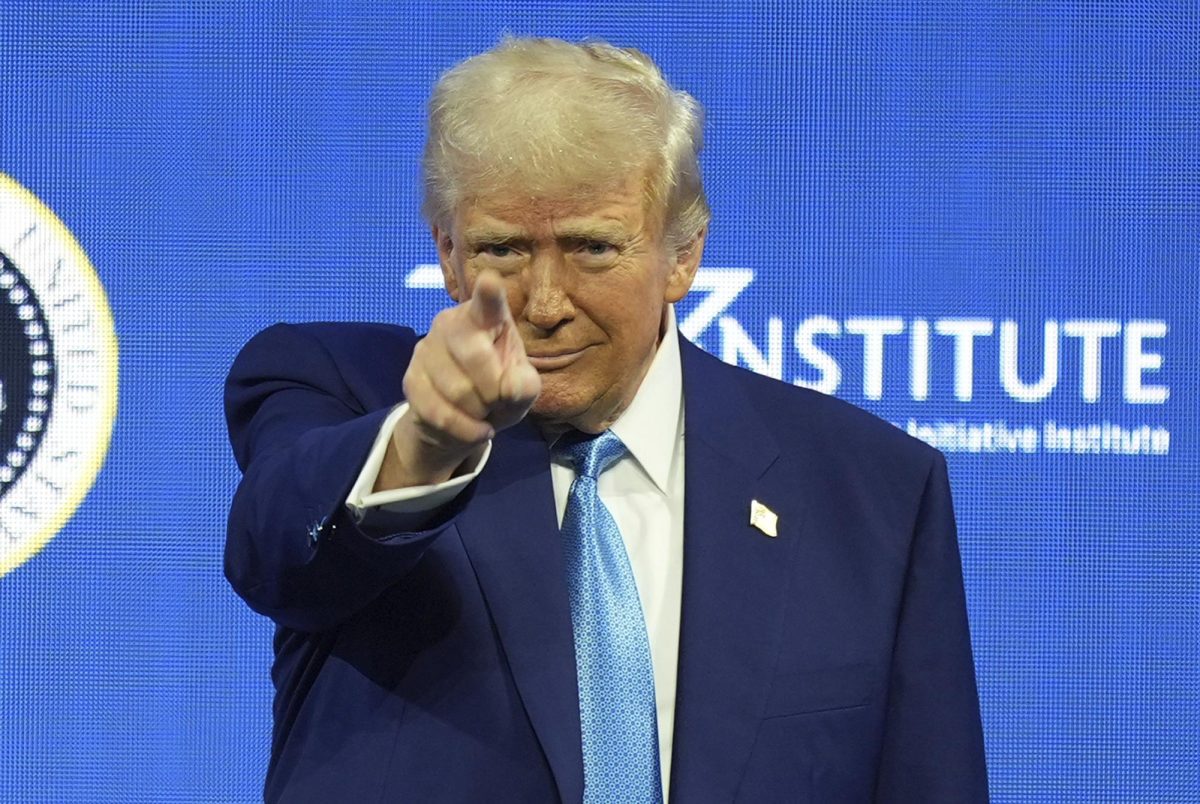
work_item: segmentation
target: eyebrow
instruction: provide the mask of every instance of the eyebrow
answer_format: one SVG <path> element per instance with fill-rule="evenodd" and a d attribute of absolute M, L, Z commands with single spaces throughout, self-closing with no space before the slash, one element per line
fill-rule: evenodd
<path fill-rule="evenodd" d="M 620 243 L 625 241 L 629 238 L 629 234 L 624 227 L 616 223 L 600 223 L 568 222 L 557 228 L 556 233 L 557 238 L 561 240 L 593 240 Z"/>
<path fill-rule="evenodd" d="M 473 228 L 469 228 L 464 231 L 464 238 L 469 244 L 491 243 L 505 243 L 529 239 L 526 233 L 518 229 L 510 229 L 492 226 L 480 226 Z"/>
<path fill-rule="evenodd" d="M 579 221 L 564 223 L 555 230 L 557 240 L 578 241 L 589 241 L 593 240 L 620 243 L 627 241 L 630 237 L 625 228 L 618 223 L 600 222 L 591 223 Z M 530 241 L 529 234 L 523 229 L 484 224 L 466 229 L 463 234 L 466 242 L 470 245 L 516 243 Z"/>

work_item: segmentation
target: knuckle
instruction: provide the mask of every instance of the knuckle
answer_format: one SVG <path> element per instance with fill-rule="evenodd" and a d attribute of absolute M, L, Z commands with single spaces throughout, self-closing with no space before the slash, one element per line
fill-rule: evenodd
<path fill-rule="evenodd" d="M 458 339 L 453 343 L 451 348 L 454 355 L 465 367 L 472 368 L 483 366 L 494 360 L 495 351 L 489 338 L 483 333 L 475 332 Z"/>
<path fill-rule="evenodd" d="M 433 359 L 431 353 L 431 336 L 427 336 L 416 343 L 414 348 L 412 358 L 409 365 L 409 369 L 407 373 L 411 374 L 414 368 L 419 370 L 428 364 L 432 363 Z"/>
<path fill-rule="evenodd" d="M 450 423 L 450 415 L 448 410 L 444 407 L 439 406 L 428 412 L 427 421 L 432 428 L 440 433 L 446 433 Z"/>
<path fill-rule="evenodd" d="M 476 398 L 486 404 L 494 403 L 499 393 L 499 372 L 493 370 L 487 366 L 476 369 L 472 385 L 472 391 Z"/>
<path fill-rule="evenodd" d="M 483 406 L 489 408 L 495 405 L 502 398 L 499 383 L 491 383 L 484 387 L 479 389 L 478 397 Z"/>
<path fill-rule="evenodd" d="M 466 406 L 476 401 L 477 397 L 474 387 L 468 379 L 460 375 L 451 380 L 446 390 L 446 396 L 453 402 L 461 406 Z"/>
<path fill-rule="evenodd" d="M 419 382 L 411 371 L 405 374 L 402 381 L 402 390 L 404 399 L 412 405 L 415 401 L 420 392 L 419 386 Z"/>
<path fill-rule="evenodd" d="M 428 395 L 431 385 L 427 375 L 418 368 L 410 367 L 402 379 L 402 389 L 406 400 L 411 402 Z"/>
<path fill-rule="evenodd" d="M 449 367 L 442 367 L 434 376 L 434 384 L 439 391 L 447 398 L 453 400 L 458 395 L 464 381 L 462 374 L 455 366 L 453 370 Z"/>
<path fill-rule="evenodd" d="M 437 386 L 440 393 L 449 401 L 470 413 L 481 415 L 484 411 L 480 408 L 486 404 L 486 396 L 476 379 L 460 370 L 445 372 L 438 376 Z"/>

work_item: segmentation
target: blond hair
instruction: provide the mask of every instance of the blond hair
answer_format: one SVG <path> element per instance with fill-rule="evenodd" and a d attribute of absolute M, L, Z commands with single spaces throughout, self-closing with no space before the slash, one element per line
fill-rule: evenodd
<path fill-rule="evenodd" d="M 517 190 L 532 197 L 570 192 L 578 194 L 624 181 L 637 171 L 643 172 L 650 209 L 661 212 L 665 243 L 676 251 L 688 245 L 707 224 L 710 216 L 697 158 L 702 144 L 702 108 L 688 93 L 672 88 L 650 58 L 639 51 L 598 42 L 575 44 L 556 39 L 505 38 L 493 49 L 459 63 L 441 77 L 430 99 L 428 138 L 423 159 L 424 215 L 431 224 L 447 228 L 459 203 L 486 193 Z"/>

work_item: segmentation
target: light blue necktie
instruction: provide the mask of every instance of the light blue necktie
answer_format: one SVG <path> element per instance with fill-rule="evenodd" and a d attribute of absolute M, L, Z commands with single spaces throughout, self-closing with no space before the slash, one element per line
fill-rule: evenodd
<path fill-rule="evenodd" d="M 627 552 L 617 524 L 598 496 L 597 476 L 627 451 L 621 440 L 610 430 L 592 438 L 577 433 L 561 438 L 554 450 L 576 468 L 562 523 L 568 589 L 572 616 L 579 691 L 586 803 L 662 802 L 653 670 L 646 625 Z"/>

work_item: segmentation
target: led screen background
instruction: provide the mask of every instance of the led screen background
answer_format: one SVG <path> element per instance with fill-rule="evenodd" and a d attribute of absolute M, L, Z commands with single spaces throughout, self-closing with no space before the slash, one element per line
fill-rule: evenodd
<path fill-rule="evenodd" d="M 220 415 L 220 382 L 241 343 L 275 320 L 384 320 L 424 326 L 446 300 L 428 273 L 434 250 L 417 210 L 424 99 L 440 71 L 510 33 L 602 38 L 645 49 L 708 109 L 703 167 L 715 216 L 698 288 L 679 310 L 688 332 L 709 351 L 785 380 L 820 386 L 942 445 L 950 461 L 995 801 L 1200 801 L 1200 592 L 1197 311 L 1200 306 L 1200 12 L 1193 3 L 723 3 L 694 1 L 646 3 L 5 3 L 0 9 L 0 170 L 56 213 L 90 257 L 111 305 L 120 350 L 119 405 L 108 459 L 75 517 L 38 553 L 0 578 L 0 801 L 231 801 L 257 798 L 268 753 L 270 625 L 241 605 L 222 579 L 220 561 L 227 504 L 237 479 Z"/>

